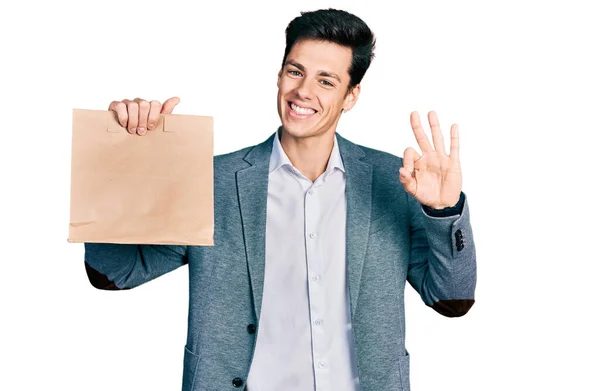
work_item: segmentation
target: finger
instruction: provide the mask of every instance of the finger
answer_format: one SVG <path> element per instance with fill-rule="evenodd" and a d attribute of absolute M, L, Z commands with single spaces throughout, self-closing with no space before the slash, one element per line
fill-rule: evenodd
<path fill-rule="evenodd" d="M 148 116 L 148 120 L 147 129 L 149 130 L 153 130 L 157 125 L 160 118 L 161 104 L 158 100 L 154 100 L 150 102 L 150 111 Z"/>
<path fill-rule="evenodd" d="M 411 176 L 411 175 L 405 167 L 401 167 L 400 170 L 400 175 L 399 179 L 408 193 L 414 196 L 416 194 L 417 184 L 415 178 Z"/>
<path fill-rule="evenodd" d="M 428 113 L 428 118 L 431 129 L 434 146 L 436 152 L 445 154 L 445 148 L 443 136 L 439 123 L 437 115 L 434 110 Z"/>
<path fill-rule="evenodd" d="M 409 147 L 405 149 L 404 154 L 402 167 L 400 169 L 400 181 L 404 186 L 407 192 L 408 192 L 412 195 L 416 194 L 416 188 L 417 186 L 415 177 L 414 168 L 415 162 L 421 157 L 414 149 Z"/>
<path fill-rule="evenodd" d="M 118 101 L 113 101 L 109 106 L 109 111 L 113 111 L 115 113 L 119 123 L 122 127 L 127 127 L 128 117 L 127 107 L 125 103 Z"/>
<path fill-rule="evenodd" d="M 139 108 L 138 120 L 137 131 L 138 134 L 142 135 L 146 133 L 149 112 L 150 110 L 150 102 L 143 100 L 137 101 Z"/>
<path fill-rule="evenodd" d="M 411 147 L 409 147 L 405 149 L 403 157 L 403 167 L 407 169 L 409 173 L 413 173 L 414 171 L 415 162 L 421 158 L 421 157 L 415 149 Z"/>
<path fill-rule="evenodd" d="M 181 100 L 177 97 L 173 97 L 163 102 L 161 113 L 167 114 L 171 114 L 174 108 L 180 101 Z"/>
<path fill-rule="evenodd" d="M 411 126 L 419 146 L 423 153 L 434 151 L 421 125 L 420 120 L 419 114 L 415 111 L 411 113 L 410 118 Z"/>
<path fill-rule="evenodd" d="M 129 133 L 134 134 L 136 133 L 138 124 L 139 108 L 138 103 L 133 101 L 125 100 L 127 101 L 126 105 L 127 105 L 129 119 L 128 124 L 128 129 Z"/>
<path fill-rule="evenodd" d="M 453 160 L 458 161 L 459 159 L 459 131 L 458 126 L 457 124 L 453 124 L 451 128 L 450 135 L 451 139 L 450 148 L 450 158 Z"/>
<path fill-rule="evenodd" d="M 409 170 L 404 167 L 401 167 L 399 171 L 400 177 L 400 181 L 404 184 L 406 185 L 408 183 L 415 180 L 413 176 Z"/>

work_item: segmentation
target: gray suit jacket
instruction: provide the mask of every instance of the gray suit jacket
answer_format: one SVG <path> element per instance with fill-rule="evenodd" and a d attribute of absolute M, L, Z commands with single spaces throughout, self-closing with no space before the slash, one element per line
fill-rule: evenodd
<path fill-rule="evenodd" d="M 462 316 L 473 305 L 476 280 L 476 257 L 466 200 L 460 215 L 445 217 L 433 217 L 425 213 L 420 204 L 405 191 L 398 178 L 403 159 L 390 154 L 354 144 L 335 133 L 346 173 L 347 219 L 347 274 L 360 389 L 364 391 L 409 391 L 409 355 L 405 348 L 404 291 L 407 280 L 418 293 L 426 304 L 446 316 Z M 190 286 L 187 344 L 184 349 L 183 391 L 243 390 L 252 360 L 261 311 L 265 261 L 265 242 L 268 169 L 273 140 L 272 136 L 263 143 L 214 158 L 215 245 L 211 247 L 196 246 L 85 244 L 85 265 L 91 284 L 100 289 L 125 289 L 135 287 L 188 263 Z"/>

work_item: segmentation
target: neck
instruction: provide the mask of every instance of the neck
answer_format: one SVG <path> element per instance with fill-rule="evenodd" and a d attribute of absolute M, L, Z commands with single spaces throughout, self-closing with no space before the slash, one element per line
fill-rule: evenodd
<path fill-rule="evenodd" d="M 279 131 L 278 136 L 281 132 L 280 141 L 283 149 L 293 165 L 306 177 L 314 182 L 319 176 L 325 172 L 334 144 L 335 131 L 304 138 L 299 138 L 291 136 L 285 132 Z"/>

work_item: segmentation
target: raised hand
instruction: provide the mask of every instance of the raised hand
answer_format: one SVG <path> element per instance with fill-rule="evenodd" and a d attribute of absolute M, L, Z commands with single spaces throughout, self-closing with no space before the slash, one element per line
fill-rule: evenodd
<path fill-rule="evenodd" d="M 436 113 L 432 110 L 428 115 L 434 147 L 432 147 L 421 125 L 418 112 L 412 112 L 410 116 L 411 126 L 422 153 L 420 156 L 413 148 L 406 148 L 404 152 L 403 165 L 400 169 L 400 180 L 407 192 L 422 204 L 437 209 L 454 206 L 459 200 L 462 186 L 462 177 L 459 156 L 459 146 L 458 125 L 452 124 L 450 132 L 451 141 L 449 156 L 445 151 L 444 141 Z"/>
<path fill-rule="evenodd" d="M 181 100 L 177 97 L 172 97 L 161 104 L 159 101 L 153 100 L 149 102 L 140 98 L 137 98 L 133 100 L 125 99 L 121 101 L 113 101 L 109 106 L 109 110 L 115 112 L 121 126 L 127 128 L 129 133 L 134 134 L 144 135 L 147 130 L 152 130 L 157 124 L 161 114 L 171 114 L 174 108 Z"/>

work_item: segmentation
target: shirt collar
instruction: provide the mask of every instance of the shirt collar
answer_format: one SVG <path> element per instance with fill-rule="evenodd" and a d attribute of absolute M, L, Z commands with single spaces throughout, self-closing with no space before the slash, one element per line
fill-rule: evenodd
<path fill-rule="evenodd" d="M 274 136 L 273 147 L 270 159 L 269 172 L 270 173 L 285 165 L 295 169 L 282 147 L 279 137 L 279 129 Z M 328 161 L 328 164 L 325 171 L 326 175 L 329 175 L 336 168 L 340 169 L 343 172 L 345 172 L 344 166 L 341 157 L 336 136 L 334 134 L 334 145 Z"/>

